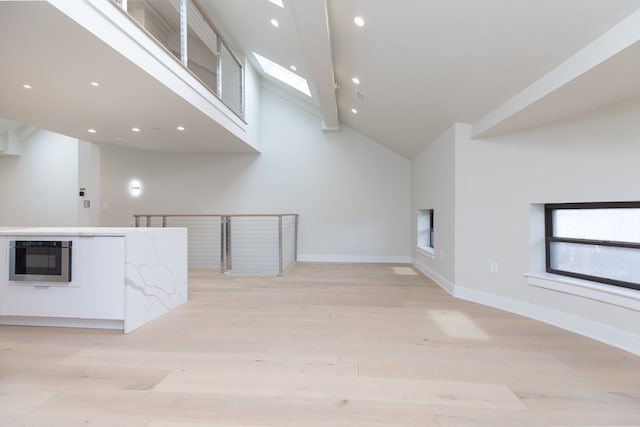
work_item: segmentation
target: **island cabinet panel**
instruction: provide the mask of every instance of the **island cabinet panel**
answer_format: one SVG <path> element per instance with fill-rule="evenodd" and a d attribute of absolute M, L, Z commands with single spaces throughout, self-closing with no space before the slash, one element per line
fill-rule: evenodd
<path fill-rule="evenodd" d="M 113 237 L 72 237 L 72 278 L 70 282 L 59 283 L 42 281 L 34 282 L 28 281 L 22 282 L 10 281 L 8 275 L 8 262 L 7 249 L 10 238 L 4 238 L 0 245 L 2 253 L 2 299 L 4 303 L 0 315 L 11 316 L 31 316 L 120 320 L 124 320 L 125 292 L 124 267 L 125 263 L 125 236 Z"/>
<path fill-rule="evenodd" d="M 79 265 L 79 271 L 81 286 L 81 296 L 79 310 L 79 316 L 88 319 L 103 319 L 124 320 L 125 300 L 125 237 L 80 237 L 75 252 Z"/>
<path fill-rule="evenodd" d="M 9 316 L 30 316 L 53 317 L 75 318 L 79 317 L 80 300 L 81 300 L 80 288 L 55 286 L 21 284 L 21 285 L 8 285 L 5 294 L 6 301 L 4 315 Z"/>
<path fill-rule="evenodd" d="M 0 227 L 0 324 L 46 326 L 87 327 L 117 329 L 129 333 L 188 301 L 187 230 L 183 228 L 22 228 Z M 23 263 L 32 262 L 31 268 L 39 273 L 10 278 L 11 251 L 9 247 L 13 240 L 22 242 L 20 248 L 35 248 L 31 254 L 25 249 L 21 254 Z M 58 253 L 42 252 L 43 248 L 70 248 L 71 270 L 71 276 L 58 274 L 63 265 L 67 265 L 68 259 Z"/>

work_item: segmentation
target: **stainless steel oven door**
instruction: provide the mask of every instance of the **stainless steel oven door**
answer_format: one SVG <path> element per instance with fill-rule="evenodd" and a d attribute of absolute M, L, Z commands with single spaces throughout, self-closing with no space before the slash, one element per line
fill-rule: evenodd
<path fill-rule="evenodd" d="M 17 240 L 9 242 L 10 258 L 9 281 L 57 282 L 70 282 L 72 278 L 71 275 L 72 245 L 72 241 L 38 241 Z"/>

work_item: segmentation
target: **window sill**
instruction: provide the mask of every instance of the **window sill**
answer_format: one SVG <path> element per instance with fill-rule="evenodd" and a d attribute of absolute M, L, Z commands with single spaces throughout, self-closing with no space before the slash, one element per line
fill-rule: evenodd
<path fill-rule="evenodd" d="M 529 285 L 596 300 L 638 311 L 640 311 L 640 291 L 613 286 L 590 281 L 567 277 L 543 272 L 531 273 L 526 275 Z"/>
<path fill-rule="evenodd" d="M 419 253 L 433 260 L 434 258 L 435 260 L 434 248 L 427 247 L 417 246 L 418 253 Z"/>

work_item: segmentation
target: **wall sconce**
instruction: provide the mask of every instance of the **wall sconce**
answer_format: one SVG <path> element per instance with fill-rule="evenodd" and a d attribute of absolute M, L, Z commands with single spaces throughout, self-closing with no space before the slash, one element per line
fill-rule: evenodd
<path fill-rule="evenodd" d="M 140 196 L 141 192 L 141 184 L 139 180 L 132 180 L 129 185 L 129 190 L 130 194 L 134 197 L 136 197 Z"/>

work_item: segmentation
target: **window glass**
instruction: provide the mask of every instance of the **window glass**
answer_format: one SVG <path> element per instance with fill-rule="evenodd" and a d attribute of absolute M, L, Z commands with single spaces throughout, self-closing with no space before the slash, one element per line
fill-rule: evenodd
<path fill-rule="evenodd" d="M 629 248 L 579 244 L 560 242 L 552 242 L 550 264 L 553 269 L 590 276 L 635 283 L 640 283 L 640 250 Z"/>
<path fill-rule="evenodd" d="M 433 209 L 422 209 L 418 211 L 417 218 L 417 246 L 424 249 L 434 249 L 434 213 Z"/>
<path fill-rule="evenodd" d="M 559 237 L 600 240 L 640 243 L 640 209 L 625 208 L 623 209 L 557 209 L 553 211 L 553 222 L 554 236 Z"/>

